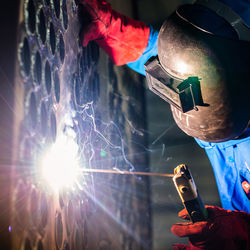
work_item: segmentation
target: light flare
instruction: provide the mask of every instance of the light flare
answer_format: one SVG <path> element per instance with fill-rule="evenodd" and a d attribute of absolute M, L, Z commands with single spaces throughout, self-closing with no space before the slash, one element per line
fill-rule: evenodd
<path fill-rule="evenodd" d="M 56 192 L 65 187 L 68 188 L 74 188 L 74 186 L 77 182 L 77 180 L 80 174 L 80 168 L 78 152 L 78 145 L 72 137 L 67 136 L 63 134 L 64 135 L 58 136 L 54 144 L 46 151 L 41 160 L 41 176 L 52 189 Z"/>
<path fill-rule="evenodd" d="M 179 61 L 176 63 L 176 67 L 177 71 L 178 72 L 183 75 L 188 73 L 188 66 L 185 62 L 181 61 Z"/>

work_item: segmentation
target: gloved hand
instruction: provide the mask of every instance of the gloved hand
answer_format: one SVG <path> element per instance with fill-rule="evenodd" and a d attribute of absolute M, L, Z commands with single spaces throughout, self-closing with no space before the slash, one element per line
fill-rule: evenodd
<path fill-rule="evenodd" d="M 107 54 L 111 57 L 115 64 L 121 65 L 137 60 L 143 53 L 147 46 L 150 30 L 145 24 L 139 21 L 136 21 L 121 14 L 116 11 L 112 10 L 111 5 L 103 0 L 80 0 L 84 11 L 88 10 L 87 11 L 90 16 L 91 21 L 87 27 L 83 27 L 83 30 L 81 36 L 83 46 L 86 47 L 89 42 L 93 40 L 97 42 L 99 46 L 105 50 Z"/>
<path fill-rule="evenodd" d="M 189 246 L 181 244 L 174 245 L 174 250 L 196 250 L 200 249 L 223 250 L 239 250 L 250 249 L 250 214 L 244 212 L 227 210 L 218 207 L 212 206 L 206 206 L 209 215 L 207 221 L 192 223 L 178 223 L 172 226 L 171 231 L 176 235 L 180 237 L 189 237 Z M 178 216 L 183 219 L 188 219 L 188 215 L 185 209 L 178 213 Z"/>

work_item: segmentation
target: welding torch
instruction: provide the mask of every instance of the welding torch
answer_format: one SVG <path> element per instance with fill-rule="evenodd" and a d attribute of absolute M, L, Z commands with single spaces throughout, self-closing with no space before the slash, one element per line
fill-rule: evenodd
<path fill-rule="evenodd" d="M 116 170 L 94 169 L 85 169 L 82 171 L 87 172 L 98 173 L 115 174 L 136 175 L 149 176 L 153 176 L 170 177 L 173 181 L 180 197 L 183 204 L 187 211 L 191 221 L 194 223 L 200 221 L 205 221 L 208 215 L 205 207 L 202 201 L 195 184 L 191 173 L 188 168 L 185 164 L 179 164 L 174 170 L 174 174 L 157 173 L 145 172 L 140 172 L 124 171 Z"/>
<path fill-rule="evenodd" d="M 177 166 L 174 170 L 174 174 L 173 181 L 180 197 L 184 206 L 186 209 L 190 219 L 193 223 L 200 221 L 204 221 L 207 219 L 208 215 L 207 210 L 204 205 L 202 201 L 196 186 L 194 182 L 194 180 L 188 168 L 185 164 L 182 164 Z"/>

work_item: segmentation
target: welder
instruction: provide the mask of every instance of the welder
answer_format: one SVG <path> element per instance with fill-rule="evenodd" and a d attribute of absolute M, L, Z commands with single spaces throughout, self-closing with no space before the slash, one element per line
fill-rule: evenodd
<path fill-rule="evenodd" d="M 250 46 L 250 2 L 245 0 L 199 0 L 194 3 L 181 6 L 164 22 L 159 32 L 141 22 L 125 16 L 112 9 L 110 4 L 103 0 L 79 0 L 91 17 L 91 21 L 83 30 L 81 34 L 82 45 L 86 47 L 89 42 L 94 40 L 111 58 L 118 65 L 127 65 L 136 71 L 146 76 L 150 87 L 155 93 L 170 103 L 173 116 L 178 126 L 187 134 L 195 138 L 198 144 L 205 149 L 213 168 L 223 208 L 207 205 L 208 215 L 207 221 L 192 223 L 180 223 L 173 225 L 172 232 L 178 236 L 189 238 L 189 245 L 175 244 L 174 249 L 250 249 L 250 130 L 249 126 Z M 179 213 L 180 218 L 186 219 L 188 214 L 184 210 Z"/>

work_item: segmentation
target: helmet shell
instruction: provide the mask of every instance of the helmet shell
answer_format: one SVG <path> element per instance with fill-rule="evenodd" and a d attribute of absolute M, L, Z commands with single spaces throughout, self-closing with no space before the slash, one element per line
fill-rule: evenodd
<path fill-rule="evenodd" d="M 163 23 L 159 33 L 158 44 L 158 54 L 159 60 L 164 69 L 174 78 L 182 79 L 184 80 L 191 76 L 195 76 L 199 78 L 202 98 L 204 105 L 198 106 L 196 110 L 191 110 L 185 113 L 171 106 L 173 116 L 178 126 L 187 134 L 205 141 L 216 142 L 226 141 L 240 136 L 248 126 L 249 118 L 250 98 L 249 94 L 250 84 L 250 42 L 220 37 L 212 34 L 194 25 L 180 15 L 178 10 Z"/>

